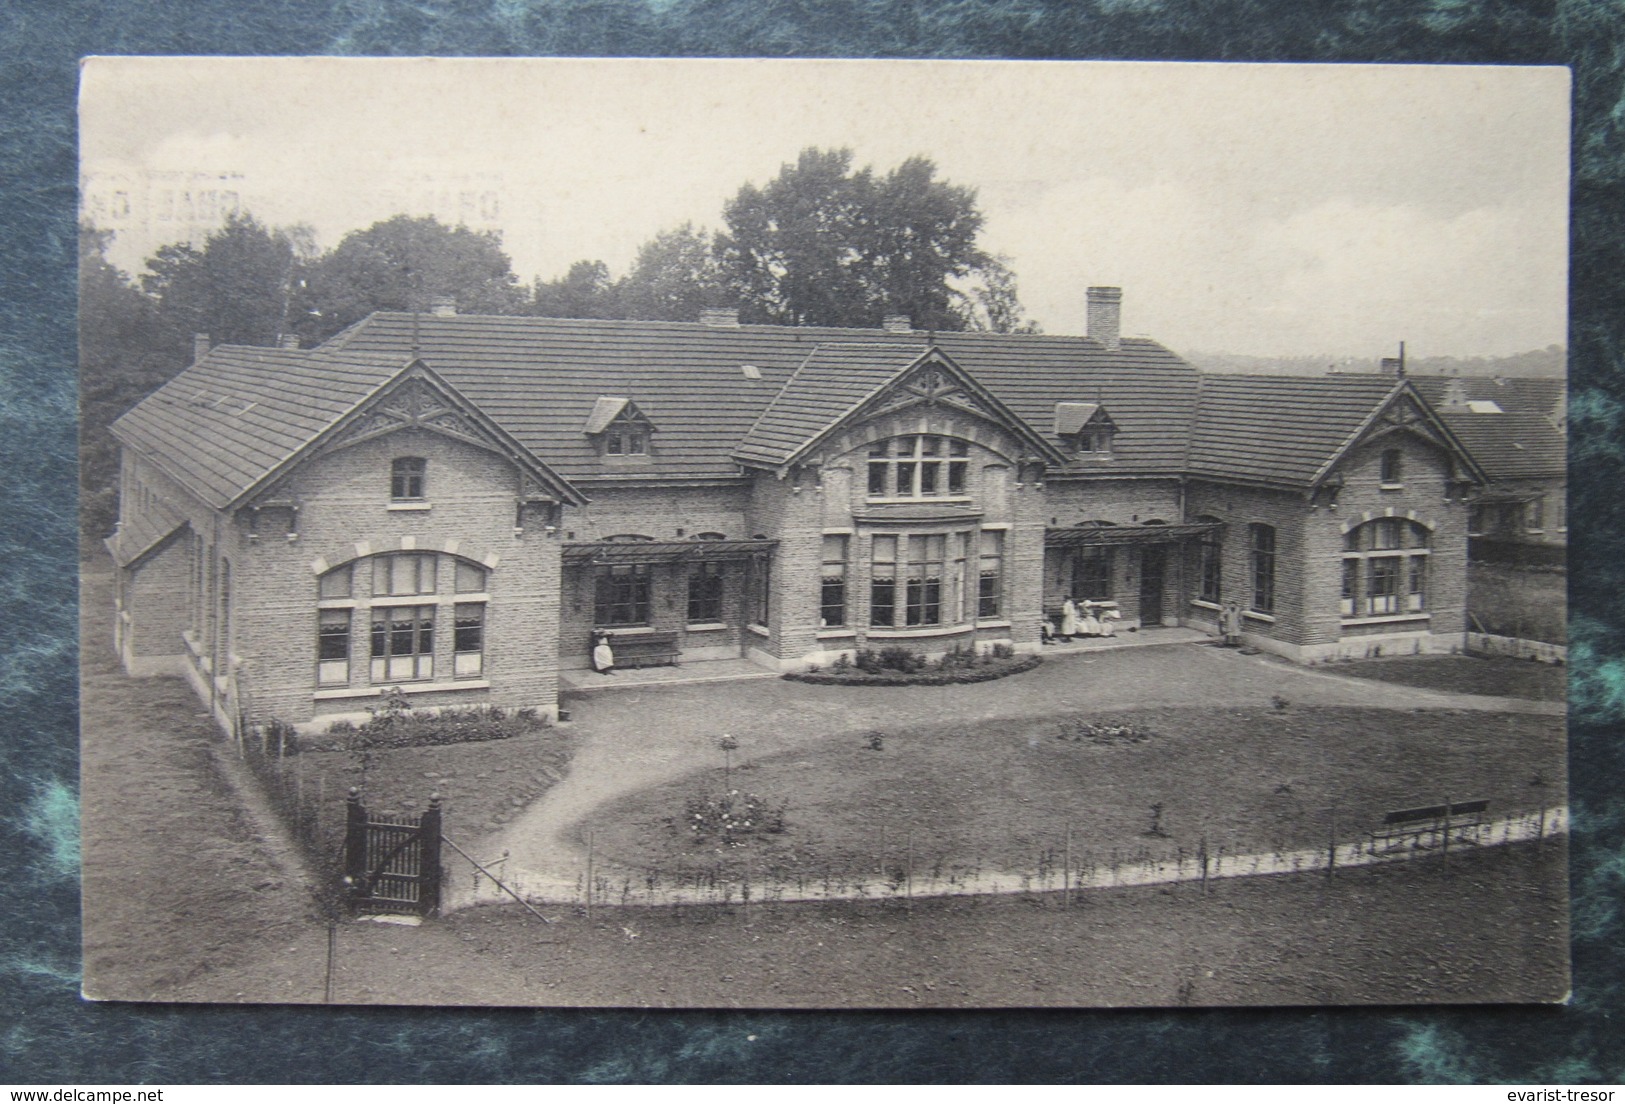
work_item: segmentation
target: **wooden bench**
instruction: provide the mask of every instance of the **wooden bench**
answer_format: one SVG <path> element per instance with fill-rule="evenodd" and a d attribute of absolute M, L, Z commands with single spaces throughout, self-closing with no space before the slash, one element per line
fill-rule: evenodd
<path fill-rule="evenodd" d="M 1410 848 L 1418 850 L 1449 847 L 1456 844 L 1477 845 L 1489 802 L 1481 799 L 1392 811 L 1384 815 L 1382 827 L 1372 832 L 1370 851 L 1375 854 Z"/>
<path fill-rule="evenodd" d="M 623 635 L 611 634 L 610 643 L 617 667 L 634 668 L 657 665 L 677 665 L 681 654 L 679 646 L 680 634 L 676 632 L 654 632 Z"/>

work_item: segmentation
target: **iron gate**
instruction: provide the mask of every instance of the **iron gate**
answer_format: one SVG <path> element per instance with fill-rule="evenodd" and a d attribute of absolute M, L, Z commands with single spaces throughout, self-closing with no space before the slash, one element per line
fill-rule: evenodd
<path fill-rule="evenodd" d="M 351 788 L 347 803 L 347 827 L 345 841 L 344 882 L 353 908 L 367 912 L 409 912 L 427 916 L 438 912 L 442 874 L 440 858 L 442 815 L 439 795 L 431 796 L 428 809 L 419 816 L 399 816 L 393 819 L 371 819 L 357 789 Z"/>

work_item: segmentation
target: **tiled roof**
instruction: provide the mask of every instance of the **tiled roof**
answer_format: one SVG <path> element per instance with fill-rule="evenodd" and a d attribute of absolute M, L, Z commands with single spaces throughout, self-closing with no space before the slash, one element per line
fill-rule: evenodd
<path fill-rule="evenodd" d="M 113 433 L 121 443 L 138 451 L 212 507 L 226 506 L 397 373 L 406 361 L 393 353 L 346 352 L 341 358 L 323 350 L 306 351 L 221 345 L 113 423 Z"/>
<path fill-rule="evenodd" d="M 1562 410 L 1566 393 L 1564 380 L 1544 378 L 1421 377 L 1412 380 L 1493 481 L 1560 478 L 1566 471 L 1566 438 L 1554 419 Z M 1502 413 L 1479 413 L 1449 401 L 1452 396 L 1471 402 L 1494 402 Z"/>
<path fill-rule="evenodd" d="M 830 343 L 815 348 L 770 403 L 733 454 L 741 460 L 773 464 L 783 463 L 803 444 L 847 415 L 923 356 L 925 350 L 920 344 Z"/>
<path fill-rule="evenodd" d="M 1413 375 L 1408 378 L 1437 410 L 1446 413 L 1446 396 L 1453 384 L 1466 399 L 1472 401 L 1494 401 L 1503 411 L 1557 417 L 1563 409 L 1566 393 L 1566 381 L 1558 378 L 1542 377 L 1502 377 Z"/>
<path fill-rule="evenodd" d="M 154 500 L 149 508 L 127 517 L 112 537 L 105 542 L 116 564 L 121 567 L 127 566 L 144 556 L 186 524 L 184 517 L 160 500 Z"/>
<path fill-rule="evenodd" d="M 378 313 L 332 340 L 325 349 L 419 356 L 566 478 L 700 479 L 736 476 L 738 468 L 732 457 L 789 379 L 819 345 L 893 345 L 923 353 L 931 341 L 1034 429 L 1048 438 L 1058 401 L 1087 401 L 1105 404 L 1117 426 L 1111 469 L 1124 474 L 1178 470 L 1194 406 L 1197 373 L 1178 357 L 1153 341 L 1126 338 L 1115 352 L 1086 337 L 913 332 L 812 327 L 712 326 L 697 323 L 577 320 L 464 315 L 442 316 Z M 582 431 L 598 397 L 627 395 L 659 429 L 650 466 L 629 477 L 605 465 Z M 744 364 L 758 368 L 759 380 L 742 373 Z"/>
<path fill-rule="evenodd" d="M 1391 377 L 1376 375 L 1348 375 L 1313 377 L 1210 374 L 1203 377 L 1195 430 L 1191 438 L 1189 462 L 1190 474 L 1292 485 L 1309 485 L 1329 460 L 1339 453 L 1379 407 L 1404 384 Z"/>
<path fill-rule="evenodd" d="M 1479 414 L 1455 411 L 1441 411 L 1441 417 L 1493 481 L 1563 477 L 1567 468 L 1566 439 L 1546 416 L 1540 414 L 1507 412 L 1496 414 Z"/>

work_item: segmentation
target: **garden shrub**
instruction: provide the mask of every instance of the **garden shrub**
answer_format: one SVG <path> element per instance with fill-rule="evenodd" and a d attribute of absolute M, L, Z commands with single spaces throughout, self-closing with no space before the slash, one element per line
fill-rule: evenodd
<path fill-rule="evenodd" d="M 732 790 L 720 795 L 705 794 L 692 796 L 687 800 L 684 819 L 689 834 L 702 839 L 717 837 L 726 846 L 744 846 L 743 836 L 782 833 L 785 829 L 785 805 L 772 806 L 759 795 Z"/>
<path fill-rule="evenodd" d="M 1031 670 L 1043 661 L 1036 655 L 999 657 L 991 654 L 973 655 L 963 664 L 956 660 L 946 667 L 939 661 L 929 666 L 923 657 L 913 656 L 915 662 L 908 671 L 880 667 L 876 653 L 870 653 L 868 660 L 860 650 L 857 661 L 846 669 L 837 663 L 827 670 L 785 673 L 785 680 L 827 685 L 896 686 L 965 684 L 994 680 Z"/>
<path fill-rule="evenodd" d="M 336 722 L 325 733 L 306 737 L 289 750 L 322 751 L 352 751 L 441 745 L 509 739 L 546 728 L 546 721 L 529 708 L 509 710 L 494 706 L 473 706 L 442 710 L 436 713 L 414 713 L 386 703 L 375 710 L 371 719 L 359 725 L 348 722 Z"/>

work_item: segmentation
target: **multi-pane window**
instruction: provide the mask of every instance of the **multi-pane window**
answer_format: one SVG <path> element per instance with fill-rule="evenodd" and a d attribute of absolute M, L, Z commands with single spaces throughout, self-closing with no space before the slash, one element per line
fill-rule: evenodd
<path fill-rule="evenodd" d="M 410 596 L 436 593 L 436 555 L 432 553 L 401 553 L 378 556 L 373 559 L 373 596 Z"/>
<path fill-rule="evenodd" d="M 1401 451 L 1397 449 L 1388 449 L 1381 454 L 1380 463 L 1380 482 L 1386 486 L 1400 485 L 1403 481 L 1403 464 Z"/>
<path fill-rule="evenodd" d="M 440 674 L 448 657 L 454 678 L 474 678 L 483 672 L 485 601 L 489 570 L 481 564 L 434 552 L 385 553 L 343 565 L 323 574 L 318 580 L 317 682 L 319 687 L 347 687 L 356 673 L 350 660 L 365 648 L 370 660 L 363 675 L 374 684 L 429 680 L 435 677 L 435 625 L 437 617 L 449 617 L 454 627 L 449 657 L 444 655 Z M 454 602 L 439 588 L 443 582 L 462 600 Z M 362 646 L 354 634 L 367 631 L 368 642 Z"/>
<path fill-rule="evenodd" d="M 1252 587 L 1251 609 L 1256 612 L 1268 614 L 1273 612 L 1275 604 L 1276 534 L 1274 527 L 1258 523 L 1249 526 Z"/>
<path fill-rule="evenodd" d="M 1409 518 L 1376 518 L 1350 529 L 1345 536 L 1343 559 L 1343 583 L 1339 610 L 1344 617 L 1381 617 L 1426 611 L 1427 569 L 1430 535 L 1426 527 Z"/>
<path fill-rule="evenodd" d="M 606 454 L 631 456 L 646 455 L 648 451 L 648 439 L 646 431 L 640 427 L 628 425 L 613 427 L 606 431 L 604 438 Z"/>
<path fill-rule="evenodd" d="M 998 530 L 983 530 L 980 535 L 978 571 L 977 616 L 984 619 L 996 618 L 1001 615 L 1003 586 L 1003 532 Z"/>
<path fill-rule="evenodd" d="M 348 684 L 350 675 L 350 641 L 352 612 L 348 609 L 323 609 L 318 611 L 318 684 L 325 686 L 343 686 Z"/>
<path fill-rule="evenodd" d="M 1544 509 L 1545 501 L 1543 497 L 1537 497 L 1528 502 L 1525 509 L 1524 523 L 1527 530 L 1540 531 L 1544 529 Z"/>
<path fill-rule="evenodd" d="M 943 534 L 930 535 L 917 535 L 909 538 L 905 597 L 906 603 L 906 624 L 910 626 L 928 626 L 942 624 L 943 581 L 945 568 L 946 538 Z"/>
<path fill-rule="evenodd" d="M 1113 558 L 1111 548 L 1100 546 L 1084 546 L 1078 550 L 1073 573 L 1073 597 L 1078 600 L 1106 601 L 1111 599 L 1112 593 L 1111 579 Z"/>
<path fill-rule="evenodd" d="M 891 535 L 876 535 L 872 541 L 870 609 L 870 624 L 879 627 L 892 627 L 896 625 L 897 585 L 897 559 L 898 537 Z"/>
<path fill-rule="evenodd" d="M 1369 615 L 1376 616 L 1398 613 L 1399 609 L 1399 591 L 1402 557 L 1392 556 L 1368 558 L 1367 565 L 1367 603 Z"/>
<path fill-rule="evenodd" d="M 396 501 L 419 501 L 425 498 L 426 482 L 426 459 L 419 457 L 400 457 L 393 459 L 391 467 L 391 500 Z"/>
<path fill-rule="evenodd" d="M 650 619 L 650 578 L 648 566 L 644 564 L 599 565 L 595 579 L 595 624 L 603 626 L 647 625 Z"/>
<path fill-rule="evenodd" d="M 454 677 L 459 678 L 479 677 L 483 672 L 485 604 L 477 602 L 473 603 L 457 603 L 454 608 Z"/>
<path fill-rule="evenodd" d="M 1214 532 L 1208 531 L 1201 534 L 1196 545 L 1197 562 L 1198 596 L 1201 601 L 1217 604 L 1222 600 L 1222 552 L 1219 536 Z"/>
<path fill-rule="evenodd" d="M 373 683 L 424 680 L 433 678 L 433 650 L 435 606 L 378 606 L 372 610 L 371 676 Z"/>
<path fill-rule="evenodd" d="M 724 577 L 723 564 L 714 562 L 701 562 L 692 565 L 688 576 L 687 621 L 691 623 L 703 623 L 722 621 Z"/>
<path fill-rule="evenodd" d="M 848 536 L 839 534 L 828 534 L 823 537 L 820 598 L 820 623 L 822 627 L 837 627 L 846 625 L 846 588 Z"/>
<path fill-rule="evenodd" d="M 909 498 L 961 496 L 966 494 L 969 459 L 968 443 L 963 440 L 935 435 L 909 435 L 878 442 L 869 449 L 868 470 L 868 495 L 872 498 Z"/>

